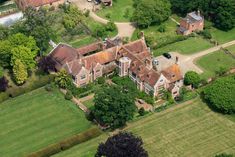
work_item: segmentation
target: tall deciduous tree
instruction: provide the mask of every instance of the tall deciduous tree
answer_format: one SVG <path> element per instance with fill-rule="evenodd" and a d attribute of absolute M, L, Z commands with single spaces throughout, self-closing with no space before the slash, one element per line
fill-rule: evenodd
<path fill-rule="evenodd" d="M 37 45 L 40 49 L 42 51 L 46 50 L 48 48 L 49 44 L 50 36 L 52 36 L 53 32 L 50 25 L 48 16 L 47 15 L 47 11 L 42 8 L 38 9 L 32 7 L 28 7 L 24 13 L 24 18 L 26 19 L 24 23 L 24 33 L 35 38 Z"/>
<path fill-rule="evenodd" d="M 132 20 L 136 22 L 141 27 L 147 27 L 154 23 L 159 24 L 168 19 L 168 18 L 171 14 L 171 5 L 169 1 L 167 0 L 140 0 L 135 2 L 136 8 L 133 14 Z"/>
<path fill-rule="evenodd" d="M 16 47 L 12 49 L 12 52 L 11 63 L 13 67 L 15 62 L 16 64 L 16 60 L 20 60 L 25 66 L 29 70 L 34 68 L 36 64 L 35 60 L 34 60 L 36 56 L 36 54 L 33 54 L 30 50 L 29 48 L 23 46 L 20 46 Z"/>
<path fill-rule="evenodd" d="M 13 73 L 15 81 L 18 85 L 21 85 L 22 84 L 27 80 L 28 76 L 27 70 L 23 63 L 19 60 L 15 60 L 15 62 L 13 68 Z"/>
<path fill-rule="evenodd" d="M 110 126 L 112 128 L 117 128 L 125 125 L 127 121 L 132 119 L 136 110 L 136 107 L 134 102 L 134 98 L 128 94 L 123 93 L 122 89 L 119 88 L 115 86 L 106 86 L 96 93 L 94 103 L 95 101 L 95 107 L 93 111 L 93 113 L 97 121 L 98 121 L 102 124 Z"/>
<path fill-rule="evenodd" d="M 147 152 L 143 147 L 143 142 L 141 138 L 135 136 L 131 133 L 123 132 L 125 133 L 118 133 L 118 134 L 108 138 L 106 142 L 100 144 L 97 150 L 96 157 L 148 157 L 148 153 Z"/>

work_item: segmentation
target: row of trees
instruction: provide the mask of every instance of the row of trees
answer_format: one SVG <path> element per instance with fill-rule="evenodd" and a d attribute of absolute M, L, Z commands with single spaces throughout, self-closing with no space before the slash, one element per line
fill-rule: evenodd
<path fill-rule="evenodd" d="M 181 15 L 184 16 L 189 12 L 197 10 L 201 10 L 206 19 L 211 20 L 217 28 L 224 30 L 228 30 L 232 29 L 235 25 L 235 1 L 233 0 L 196 0 L 192 1 L 188 0 L 170 0 L 170 1 L 172 5 L 172 11 Z"/>

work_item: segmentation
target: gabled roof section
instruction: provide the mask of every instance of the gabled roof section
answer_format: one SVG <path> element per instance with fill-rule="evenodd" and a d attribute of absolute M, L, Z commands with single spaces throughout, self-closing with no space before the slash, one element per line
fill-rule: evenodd
<path fill-rule="evenodd" d="M 144 51 L 147 51 L 148 49 L 146 44 L 144 40 L 143 39 L 139 39 L 139 40 L 134 41 L 125 45 L 122 46 L 130 51 L 130 52 L 135 53 L 140 53 Z"/>
<path fill-rule="evenodd" d="M 76 49 L 75 49 L 68 45 L 64 44 L 60 44 L 49 54 L 56 62 L 56 69 L 59 70 L 61 69 L 63 65 L 79 58 L 80 58 L 80 57 L 77 52 Z"/>
<path fill-rule="evenodd" d="M 169 83 L 173 83 L 175 82 L 183 79 L 183 78 L 180 68 L 178 64 L 175 64 L 162 71 L 162 74 L 171 82 Z"/>
<path fill-rule="evenodd" d="M 103 49 L 103 43 L 101 42 L 95 42 L 97 43 L 93 43 L 89 45 L 81 47 L 76 49 L 80 55 L 85 55 L 91 52 L 100 51 L 104 50 Z"/>

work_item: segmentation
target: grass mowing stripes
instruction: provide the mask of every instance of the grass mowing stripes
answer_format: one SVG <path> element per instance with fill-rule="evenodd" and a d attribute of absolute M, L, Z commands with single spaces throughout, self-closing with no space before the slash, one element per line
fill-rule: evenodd
<path fill-rule="evenodd" d="M 149 157 L 153 157 L 157 156 L 162 157 L 168 156 L 195 157 L 201 156 L 206 157 L 211 157 L 216 154 L 224 152 L 231 153 L 235 153 L 235 123 L 229 120 L 226 116 L 215 113 L 208 108 L 200 99 L 196 99 L 193 101 L 184 103 L 159 113 L 156 113 L 150 116 L 129 124 L 125 129 L 132 132 L 136 135 L 141 136 L 144 141 L 144 146 L 149 153 Z M 99 143 L 106 140 L 109 134 L 103 134 L 103 135 L 74 147 L 64 152 L 55 155 L 55 157 L 93 157 Z"/>
<path fill-rule="evenodd" d="M 43 148 L 50 144 L 52 144 L 79 133 L 82 132 L 91 127 L 91 125 L 85 118 L 84 113 L 77 108 L 72 102 L 65 100 L 63 95 L 57 90 L 49 93 L 44 90 L 44 88 L 42 88 L 32 92 L 18 97 L 4 102 L 0 104 L 0 148 L 0 154 L 5 157 L 12 156 L 23 156 Z"/>

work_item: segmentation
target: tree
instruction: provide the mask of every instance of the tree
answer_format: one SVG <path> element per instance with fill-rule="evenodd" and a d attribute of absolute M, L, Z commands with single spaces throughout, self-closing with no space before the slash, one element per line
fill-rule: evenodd
<path fill-rule="evenodd" d="M 108 125 L 112 128 L 117 128 L 125 125 L 127 121 L 132 119 L 134 115 L 136 108 L 134 101 L 134 98 L 128 94 L 123 92 L 121 88 L 114 86 L 105 86 L 100 90 L 96 92 L 94 101 L 95 103 L 95 107 L 93 111 L 95 117 L 98 122 L 104 125 Z"/>
<path fill-rule="evenodd" d="M 171 14 L 171 5 L 169 1 L 167 0 L 141 0 L 140 2 L 139 0 L 133 15 L 132 20 L 136 22 L 137 22 L 138 26 L 141 27 L 147 27 L 154 23 L 159 24 L 168 19 L 168 18 Z"/>
<path fill-rule="evenodd" d="M 49 44 L 50 37 L 54 35 L 50 25 L 50 20 L 47 15 L 47 11 L 42 8 L 38 9 L 31 7 L 29 7 L 25 10 L 24 15 L 25 20 L 23 24 L 24 26 L 24 34 L 25 34 L 29 36 L 33 36 L 35 38 L 37 45 L 40 49 L 42 51 L 46 50 L 48 48 Z"/>
<path fill-rule="evenodd" d="M 0 65 L 0 78 L 4 76 L 4 70 Z"/>
<path fill-rule="evenodd" d="M 66 88 L 70 85 L 72 81 L 70 77 L 64 69 L 61 70 L 61 71 L 57 73 L 55 79 L 55 83 L 61 88 Z"/>
<path fill-rule="evenodd" d="M 12 48 L 10 42 L 7 40 L 2 40 L 4 41 L 0 41 L 0 66 L 4 67 L 8 67 L 10 66 L 11 54 L 11 50 Z"/>
<path fill-rule="evenodd" d="M 10 29 L 7 27 L 0 25 L 0 40 L 3 40 L 7 38 L 10 33 Z"/>
<path fill-rule="evenodd" d="M 20 85 L 24 83 L 27 79 L 28 75 L 27 70 L 23 63 L 19 60 L 18 59 L 16 60 L 15 61 L 13 68 L 13 73 L 15 81 L 18 85 Z"/>
<path fill-rule="evenodd" d="M 17 33 L 17 34 L 10 35 L 6 40 L 0 41 L 0 65 L 4 67 L 9 67 L 11 62 L 12 52 L 13 54 L 12 50 L 15 48 L 19 48 L 19 46 L 20 46 L 24 47 L 28 49 L 27 51 L 29 54 L 30 55 L 35 57 L 37 54 L 39 49 L 38 48 L 36 44 L 36 42 L 32 36 L 28 37 L 21 33 Z M 19 57 L 21 55 L 17 54 L 15 54 Z M 16 50 L 17 52 L 21 50 Z"/>
<path fill-rule="evenodd" d="M 213 22 L 216 27 L 223 30 L 228 30 L 232 29 L 235 25 L 235 1 L 233 0 L 196 0 L 192 1 L 182 0 L 170 0 L 172 5 L 172 8 L 173 12 L 178 13 L 184 16 L 188 13 L 192 11 L 198 10 L 198 9 L 202 11 L 205 18 Z"/>
<path fill-rule="evenodd" d="M 98 157 L 148 157 L 148 153 L 147 152 L 143 147 L 143 142 L 141 138 L 139 137 L 134 136 L 132 133 L 125 132 L 121 132 L 111 137 L 109 137 L 105 143 L 101 143 L 98 147 L 97 152 L 95 156 Z"/>
<path fill-rule="evenodd" d="M 204 98 L 210 107 L 220 112 L 228 114 L 235 113 L 235 101 L 234 97 L 235 93 L 235 75 L 231 76 L 225 77 L 217 80 L 210 85 L 205 88 L 203 92 L 204 96 Z"/>
<path fill-rule="evenodd" d="M 14 63 L 16 63 L 16 60 L 20 60 L 25 66 L 29 70 L 34 68 L 36 64 L 36 61 L 34 60 L 36 56 L 36 54 L 33 54 L 30 50 L 29 48 L 23 46 L 19 46 L 12 49 L 11 65 L 14 66 Z"/>
<path fill-rule="evenodd" d="M 8 87 L 8 79 L 7 81 L 6 77 L 0 77 L 0 92 L 5 92 Z"/>
<path fill-rule="evenodd" d="M 55 64 L 56 66 L 56 62 L 49 56 L 45 56 L 47 57 L 42 57 L 39 61 L 38 66 L 41 70 L 47 73 L 49 73 L 51 71 L 56 71 Z"/>
<path fill-rule="evenodd" d="M 198 88 L 198 87 L 200 83 L 200 79 L 201 81 L 199 74 L 197 74 L 197 73 L 193 71 L 190 71 L 186 73 L 184 79 L 184 84 L 187 85 L 192 85 L 193 88 Z"/>

